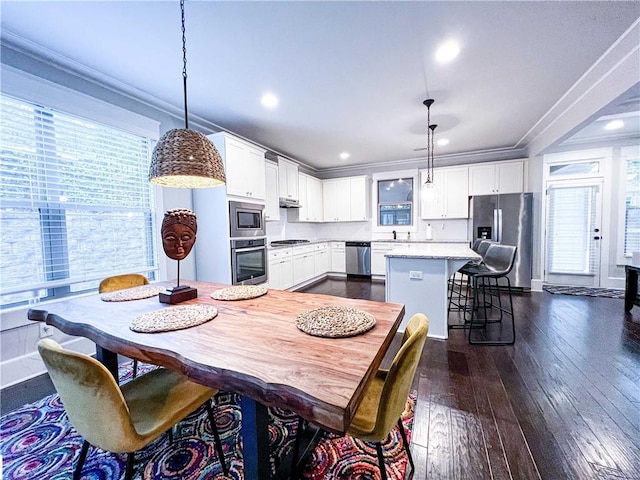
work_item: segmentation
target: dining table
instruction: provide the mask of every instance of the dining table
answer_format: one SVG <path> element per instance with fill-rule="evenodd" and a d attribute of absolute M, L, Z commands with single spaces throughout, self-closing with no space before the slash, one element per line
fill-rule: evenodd
<path fill-rule="evenodd" d="M 179 305 L 204 304 L 214 306 L 218 312 L 216 317 L 199 325 L 177 330 L 154 333 L 140 333 L 129 329 L 134 319 L 152 312 L 175 307 L 158 301 L 158 296 L 132 301 L 103 301 L 98 294 L 80 296 L 30 309 L 27 316 L 31 320 L 45 322 L 70 335 L 86 337 L 96 343 L 96 357 L 118 378 L 118 354 L 180 372 L 192 380 L 219 390 L 236 392 L 241 398 L 244 474 L 246 479 L 267 479 L 272 477 L 269 455 L 268 406 L 289 409 L 323 430 L 339 434 L 346 432 L 362 399 L 367 386 L 379 367 L 404 316 L 405 309 L 403 304 L 268 289 L 266 294 L 255 298 L 233 301 L 212 299 L 211 294 L 229 285 L 193 281 L 189 284 L 198 290 L 197 298 L 184 302 Z M 376 322 L 370 330 L 353 336 L 334 338 L 309 335 L 297 327 L 296 320 L 300 314 L 324 307 L 341 307 L 371 314 Z M 176 282 L 160 282 L 154 285 L 170 287 Z"/>

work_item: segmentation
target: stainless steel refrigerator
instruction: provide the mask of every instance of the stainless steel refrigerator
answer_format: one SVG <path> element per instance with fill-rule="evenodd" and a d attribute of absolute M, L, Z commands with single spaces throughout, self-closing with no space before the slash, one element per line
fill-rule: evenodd
<path fill-rule="evenodd" d="M 517 252 L 514 266 L 509 276 L 512 287 L 531 290 L 532 258 L 532 193 L 524 193 L 522 194 L 510 194 L 477 196 L 471 197 L 471 206 L 470 237 L 472 241 L 476 239 L 489 239 L 503 244 L 517 246 Z"/>

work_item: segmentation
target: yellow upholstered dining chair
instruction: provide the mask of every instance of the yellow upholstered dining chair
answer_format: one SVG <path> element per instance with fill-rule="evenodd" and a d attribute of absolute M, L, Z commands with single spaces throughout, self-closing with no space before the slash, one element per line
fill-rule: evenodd
<path fill-rule="evenodd" d="M 98 289 L 100 293 L 107 293 L 128 288 L 150 284 L 148 280 L 143 274 L 131 273 L 133 274 L 123 274 L 104 278 L 100 283 Z M 133 359 L 133 377 L 137 377 L 138 363 L 137 359 Z"/>
<path fill-rule="evenodd" d="M 132 479 L 134 452 L 145 446 L 193 412 L 204 403 L 207 409 L 215 442 L 217 454 L 225 475 L 228 473 L 211 405 L 211 398 L 218 391 L 191 381 L 182 375 L 160 367 L 136 378 L 120 387 L 106 367 L 92 357 L 66 350 L 50 338 L 39 341 L 38 348 L 54 385 L 63 403 L 70 421 L 84 440 L 80 456 L 73 475 L 74 480 L 79 479 L 90 444 L 113 453 L 128 453 L 125 479 Z"/>
<path fill-rule="evenodd" d="M 388 436 L 395 424 L 398 426 L 408 458 L 411 469 L 415 470 L 401 417 L 404 410 L 425 342 L 428 331 L 428 319 L 424 314 L 418 313 L 412 317 L 405 330 L 402 344 L 393 361 L 389 370 L 379 369 L 365 391 L 364 397 L 357 410 L 349 428 L 347 434 L 365 441 L 375 442 L 382 480 L 387 479 L 382 443 Z M 299 450 L 296 444 L 294 452 Z M 298 459 L 294 458 L 294 465 Z M 300 436 L 298 432 L 297 442 Z"/>

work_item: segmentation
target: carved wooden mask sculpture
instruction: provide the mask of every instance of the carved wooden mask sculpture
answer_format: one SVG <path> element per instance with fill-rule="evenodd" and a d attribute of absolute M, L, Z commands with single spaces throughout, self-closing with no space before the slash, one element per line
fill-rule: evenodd
<path fill-rule="evenodd" d="M 185 209 L 174 209 L 166 212 L 162 223 L 161 232 L 163 247 L 166 255 L 170 258 L 176 260 L 182 260 L 189 254 L 196 240 L 197 224 L 196 216 L 191 210 Z"/>

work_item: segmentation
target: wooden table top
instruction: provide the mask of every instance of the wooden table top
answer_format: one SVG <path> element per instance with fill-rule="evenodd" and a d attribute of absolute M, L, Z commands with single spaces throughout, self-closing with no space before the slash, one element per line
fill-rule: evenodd
<path fill-rule="evenodd" d="M 404 306 L 400 304 L 341 298 L 325 295 L 299 293 L 270 289 L 266 295 L 254 299 L 238 301 L 220 301 L 210 298 L 211 292 L 229 285 L 189 281 L 189 285 L 198 289 L 198 298 L 180 304 L 204 303 L 217 306 L 218 317 L 204 324 L 183 330 L 149 334 L 132 332 L 128 326 L 137 315 L 171 306 L 159 303 L 157 297 L 127 302 L 103 302 L 97 294 L 47 305 L 48 309 L 31 309 L 28 317 L 33 320 L 43 320 L 69 334 L 87 337 L 105 349 L 133 358 L 180 371 L 197 382 L 250 397 L 265 405 L 291 409 L 308 420 L 330 431 L 343 434 L 350 424 L 368 381 L 379 366 L 404 315 Z M 348 338 L 320 338 L 305 334 L 295 326 L 295 317 L 303 311 L 325 306 L 352 307 L 371 313 L 377 318 L 375 327 L 364 334 Z M 167 281 L 159 285 L 173 285 Z"/>

